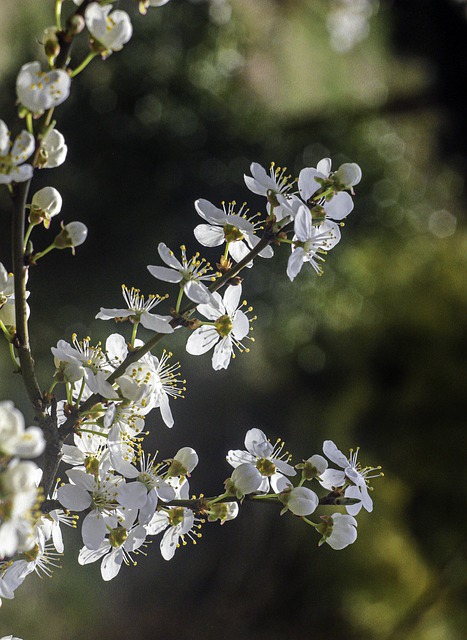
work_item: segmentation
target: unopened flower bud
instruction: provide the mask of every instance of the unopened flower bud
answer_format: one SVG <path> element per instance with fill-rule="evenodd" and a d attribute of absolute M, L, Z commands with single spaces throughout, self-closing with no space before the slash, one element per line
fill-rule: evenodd
<path fill-rule="evenodd" d="M 305 487 L 296 487 L 294 488 L 285 490 L 278 495 L 280 501 L 284 504 L 284 508 L 281 513 L 283 513 L 288 510 L 298 516 L 306 516 L 312 514 L 318 506 L 319 501 L 317 495 L 311 490 Z"/>
<path fill-rule="evenodd" d="M 51 129 L 41 142 L 39 161 L 39 168 L 54 168 L 62 164 L 65 160 L 67 153 L 67 145 L 65 144 L 65 140 L 62 134 L 55 129 Z"/>
<path fill-rule="evenodd" d="M 61 211 L 62 205 L 62 198 L 59 192 L 54 187 L 45 187 L 34 194 L 31 204 L 29 220 L 32 224 L 39 224 L 43 222 L 45 228 L 49 228 L 51 218 L 55 216 Z"/>
<path fill-rule="evenodd" d="M 49 27 L 44 30 L 43 42 L 44 44 L 44 50 L 47 57 L 49 61 L 53 61 L 57 57 L 60 50 L 60 47 L 57 35 L 57 27 Z"/>
<path fill-rule="evenodd" d="M 71 16 L 67 24 L 67 30 L 69 35 L 73 36 L 77 35 L 82 32 L 85 26 L 85 22 L 84 17 L 78 14 L 73 14 L 75 15 Z"/>
<path fill-rule="evenodd" d="M 209 510 L 208 521 L 211 522 L 215 522 L 216 520 L 220 520 L 221 524 L 229 520 L 231 520 L 238 516 L 239 508 L 237 502 L 220 502 L 210 506 Z"/>
<path fill-rule="evenodd" d="M 251 464 L 247 463 L 244 463 L 235 468 L 230 478 L 226 480 L 225 485 L 226 491 L 233 495 L 235 495 L 239 498 L 254 492 L 258 490 L 262 481 L 262 477 L 258 469 Z"/>
<path fill-rule="evenodd" d="M 62 249 L 69 247 L 73 249 L 78 246 L 84 243 L 86 239 L 88 231 L 87 227 L 82 222 L 75 221 L 63 226 L 62 230 L 56 237 L 53 244 L 54 244 L 55 248 Z"/>
<path fill-rule="evenodd" d="M 349 189 L 356 185 L 360 182 L 362 177 L 362 173 L 361 169 L 359 165 L 355 163 L 343 163 L 338 169 L 335 174 L 335 178 L 342 189 Z"/>
<path fill-rule="evenodd" d="M 325 458 L 318 454 L 315 454 L 301 464 L 296 467 L 302 469 L 302 477 L 307 480 L 311 480 L 320 476 L 328 468 L 328 464 Z"/>
<path fill-rule="evenodd" d="M 198 463 L 198 456 L 195 450 L 190 447 L 182 447 L 174 457 L 170 466 L 167 472 L 167 477 L 172 477 L 189 475 Z"/>

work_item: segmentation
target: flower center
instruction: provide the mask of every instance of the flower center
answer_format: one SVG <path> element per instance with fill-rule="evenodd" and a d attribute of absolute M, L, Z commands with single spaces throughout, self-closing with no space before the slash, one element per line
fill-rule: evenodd
<path fill-rule="evenodd" d="M 244 236 L 241 230 L 234 226 L 227 223 L 224 227 L 224 233 L 226 242 L 231 242 L 243 240 Z"/>
<path fill-rule="evenodd" d="M 232 320 L 230 316 L 226 314 L 218 318 L 215 323 L 215 327 L 217 331 L 221 337 L 226 337 L 231 333 L 233 326 Z"/>
<path fill-rule="evenodd" d="M 109 536 L 109 543 L 113 548 L 117 548 L 121 546 L 125 542 L 128 537 L 128 531 L 123 527 L 118 527 L 110 531 Z"/>
<path fill-rule="evenodd" d="M 182 507 L 178 507 L 171 509 L 169 515 L 169 519 L 170 525 L 174 527 L 182 523 L 184 518 L 184 508 Z"/>
<path fill-rule="evenodd" d="M 276 468 L 273 462 L 267 458 L 257 459 L 256 468 L 260 471 L 261 475 L 269 477 L 275 474 Z"/>

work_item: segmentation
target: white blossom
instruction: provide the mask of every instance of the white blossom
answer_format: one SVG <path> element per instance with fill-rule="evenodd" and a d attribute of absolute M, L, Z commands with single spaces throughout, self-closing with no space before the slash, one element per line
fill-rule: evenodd
<path fill-rule="evenodd" d="M 33 535 L 33 528 L 32 511 L 37 508 L 38 496 L 36 480 L 38 468 L 34 463 L 14 460 L 0 475 L 0 558 L 13 556 L 17 551 L 23 551 L 29 548 Z"/>
<path fill-rule="evenodd" d="M 0 454 L 8 456 L 18 456 L 24 458 L 34 458 L 41 454 L 45 447 L 45 442 L 42 430 L 38 427 L 31 426 L 25 430 L 24 419 L 20 411 L 15 408 L 12 402 L 3 400 L 0 404 Z"/>
<path fill-rule="evenodd" d="M 145 15 L 147 12 L 148 7 L 160 7 L 168 3 L 170 1 L 168 0 L 139 0 L 139 9 L 141 14 Z"/>
<path fill-rule="evenodd" d="M 146 526 L 148 535 L 156 535 L 164 531 L 160 546 L 162 557 L 166 560 L 172 559 L 179 544 L 180 538 L 184 543 L 184 536 L 190 533 L 194 526 L 195 520 L 193 511 L 184 507 L 174 507 L 156 512 L 151 520 Z"/>
<path fill-rule="evenodd" d="M 58 488 L 57 497 L 64 508 L 74 511 L 82 511 L 91 507 L 91 509 L 82 522 L 82 537 L 86 548 L 95 550 L 99 548 L 105 537 L 109 528 L 115 528 L 119 522 L 124 521 L 125 511 L 122 507 L 128 510 L 127 518 L 132 525 L 137 511 L 146 502 L 147 492 L 143 484 L 135 482 L 127 484 L 122 477 L 106 473 L 99 467 L 97 474 L 89 474 L 78 468 L 68 470 L 67 475 L 74 484 L 66 484 Z"/>
<path fill-rule="evenodd" d="M 73 335 L 73 346 L 63 340 L 58 341 L 57 347 L 50 348 L 55 360 L 55 365 L 60 374 L 62 363 L 72 363 L 78 372 L 82 366 L 83 375 L 85 382 L 91 393 L 97 393 L 108 399 L 114 399 L 118 398 L 118 394 L 113 388 L 111 384 L 106 381 L 106 377 L 110 374 L 111 369 L 105 353 L 102 349 L 100 345 L 92 346 L 88 337 L 79 342 L 76 335 Z"/>
<path fill-rule="evenodd" d="M 101 6 L 93 1 L 86 9 L 85 14 L 86 25 L 93 38 L 102 48 L 102 55 L 107 56 L 113 52 L 121 50 L 126 43 L 130 40 L 133 30 L 130 18 L 126 11 L 116 10 L 112 11 L 112 6 Z"/>
<path fill-rule="evenodd" d="M 281 454 L 284 443 L 278 439 L 275 446 L 269 442 L 264 432 L 259 429 L 255 428 L 248 431 L 245 438 L 245 444 L 247 451 L 237 450 L 230 450 L 226 458 L 228 463 L 235 468 L 243 464 L 247 464 L 256 468 L 260 473 L 262 477 L 261 483 L 257 490 L 258 492 L 267 493 L 270 487 L 276 492 L 276 488 L 278 483 L 283 481 L 284 475 L 288 476 L 292 476 L 296 475 L 296 470 L 287 462 L 290 458 L 289 454 Z"/>
<path fill-rule="evenodd" d="M 338 169 L 335 174 L 336 179 L 343 189 L 350 189 L 355 186 L 360 182 L 362 177 L 362 173 L 361 169 L 359 165 L 355 163 L 343 163 Z"/>
<path fill-rule="evenodd" d="M 44 188 L 36 192 L 31 200 L 29 220 L 35 224 L 43 222 L 45 228 L 49 228 L 51 219 L 60 213 L 62 206 L 62 198 L 59 192 L 53 187 L 44 187 Z"/>
<path fill-rule="evenodd" d="M 108 537 L 103 540 L 98 549 L 90 549 L 83 547 L 80 552 L 78 558 L 79 564 L 83 565 L 94 562 L 102 558 L 101 569 L 101 573 L 103 580 L 108 581 L 117 576 L 123 562 L 136 564 L 132 558 L 132 554 L 144 544 L 146 537 L 146 530 L 143 526 L 139 525 L 128 531 L 123 527 L 116 527 L 110 530 Z"/>
<path fill-rule="evenodd" d="M 321 516 L 323 523 L 316 528 L 323 536 L 319 543 L 320 545 L 325 542 L 331 546 L 334 550 L 340 550 L 355 542 L 357 535 L 357 521 L 350 515 L 337 513 L 330 516 Z"/>
<path fill-rule="evenodd" d="M 205 263 L 204 259 L 199 260 L 199 254 L 197 253 L 189 260 L 187 260 L 185 246 L 181 246 L 182 258 L 181 262 L 175 257 L 173 252 L 163 243 L 158 244 L 158 252 L 161 258 L 169 268 L 149 265 L 147 268 L 154 277 L 163 281 L 174 283 L 179 283 L 188 298 L 197 304 L 210 302 L 211 294 L 206 286 L 202 281 L 206 280 L 212 281 L 216 278 L 209 272 L 209 264 Z"/>
<path fill-rule="evenodd" d="M 377 470 L 377 468 L 368 467 L 362 469 L 357 461 L 359 449 L 352 451 L 349 459 L 336 447 L 333 441 L 328 440 L 323 443 L 323 451 L 328 458 L 344 470 L 328 469 L 321 474 L 320 482 L 323 487 L 330 490 L 334 487 L 340 487 L 348 483 L 352 484 L 345 491 L 345 497 L 355 498 L 361 501 L 357 504 L 345 507 L 350 515 L 356 515 L 363 506 L 370 513 L 373 509 L 373 502 L 368 492 L 367 481 L 370 472 Z"/>
<path fill-rule="evenodd" d="M 63 135 L 55 129 L 51 129 L 42 140 L 40 145 L 41 149 L 40 159 L 39 168 L 54 168 L 60 166 L 65 161 L 68 149 Z"/>
<path fill-rule="evenodd" d="M 24 129 L 16 138 L 13 144 L 11 144 L 10 133 L 4 121 L 0 119 L 0 184 L 9 184 L 13 182 L 23 182 L 32 178 L 33 172 L 33 167 L 28 164 L 22 164 L 33 154 L 35 147 L 34 136 Z"/>
<path fill-rule="evenodd" d="M 36 61 L 23 65 L 18 75 L 16 83 L 16 89 L 19 102 L 36 116 L 40 116 L 44 111 L 57 106 L 66 100 L 70 94 L 71 79 L 68 73 L 61 69 L 54 69 L 46 72 L 42 72 L 40 62 Z"/>
<path fill-rule="evenodd" d="M 315 492 L 305 487 L 293 487 L 291 486 L 280 492 L 278 496 L 280 500 L 284 505 L 284 508 L 281 513 L 283 513 L 289 510 L 294 514 L 298 516 L 306 516 L 312 514 L 316 509 L 319 503 L 319 499 Z"/>
<path fill-rule="evenodd" d="M 263 477 L 257 468 L 248 462 L 249 463 L 243 463 L 236 467 L 232 473 L 231 477 L 226 482 L 226 490 L 240 498 L 244 496 L 258 491 L 263 481 Z"/>
<path fill-rule="evenodd" d="M 73 251 L 75 247 L 79 246 L 85 242 L 88 233 L 88 229 L 85 224 L 79 221 L 73 221 L 63 226 L 61 232 L 56 237 L 54 241 L 54 246 L 59 249 L 69 248 Z"/>
<path fill-rule="evenodd" d="M 198 305 L 197 310 L 210 321 L 198 328 L 189 336 L 186 346 L 187 352 L 193 355 L 202 355 L 214 347 L 214 351 L 212 359 L 213 370 L 227 369 L 235 347 L 241 351 L 246 350 L 241 341 L 248 335 L 250 327 L 248 317 L 241 309 L 240 299 L 242 292 L 241 285 L 227 287 L 223 298 L 216 292 L 212 294 L 210 303 Z"/>
<path fill-rule="evenodd" d="M 287 270 L 287 274 L 292 282 L 300 271 L 304 263 L 308 262 L 318 274 L 322 274 L 322 269 L 318 261 L 324 261 L 322 255 L 335 246 L 339 241 L 341 237 L 339 226 L 334 222 L 327 220 L 318 226 L 313 226 L 311 213 L 305 205 L 300 207 L 294 222 L 294 228 L 293 249 L 288 261 Z"/>
<path fill-rule="evenodd" d="M 96 315 L 96 319 L 108 320 L 112 319 L 121 320 L 129 318 L 134 324 L 139 322 L 147 329 L 161 333 L 172 333 L 173 329 L 170 324 L 171 317 L 158 315 L 149 312 L 165 298 L 157 295 L 150 295 L 146 301 L 138 289 L 133 288 L 129 289 L 124 285 L 122 285 L 122 293 L 128 308 L 126 309 L 113 309 L 101 308 L 99 313 Z"/>
<path fill-rule="evenodd" d="M 224 242 L 228 242 L 228 251 L 232 258 L 237 262 L 243 259 L 256 245 L 260 240 L 254 233 L 262 223 L 253 223 L 242 214 L 243 206 L 238 214 L 234 214 L 235 203 L 230 203 L 227 210 L 221 210 L 205 199 L 200 199 L 195 202 L 196 212 L 210 224 L 199 224 L 194 230 L 194 235 L 203 246 L 212 247 L 221 246 Z M 258 255 L 265 258 L 273 257 L 273 249 L 267 245 Z"/>

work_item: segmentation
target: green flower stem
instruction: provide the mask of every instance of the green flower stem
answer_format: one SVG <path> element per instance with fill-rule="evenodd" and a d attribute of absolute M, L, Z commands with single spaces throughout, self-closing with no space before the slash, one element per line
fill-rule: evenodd
<path fill-rule="evenodd" d="M 83 377 L 80 390 L 79 393 L 76 404 L 79 405 L 83 393 L 85 388 L 85 378 Z"/>
<path fill-rule="evenodd" d="M 38 253 L 34 254 L 34 260 L 35 262 L 51 251 L 56 248 L 54 244 L 53 243 L 43 251 Z"/>
<path fill-rule="evenodd" d="M 224 259 L 228 260 L 228 254 L 230 243 L 231 242 L 226 242 L 226 245 L 225 250 L 223 255 Z"/>
<path fill-rule="evenodd" d="M 55 5 L 55 19 L 57 30 L 60 31 L 62 30 L 61 23 L 61 15 L 62 1 L 64 0 L 56 0 Z"/>
<path fill-rule="evenodd" d="M 268 494 L 264 495 L 254 495 L 250 498 L 255 501 L 273 501 L 280 502 L 277 495 L 275 494 Z"/>
<path fill-rule="evenodd" d="M 58 380 L 54 380 L 51 385 L 48 392 L 50 396 L 50 393 L 51 395 L 54 389 L 58 383 L 59 382 Z"/>
<path fill-rule="evenodd" d="M 35 224 L 31 223 L 30 223 L 27 229 L 24 239 L 23 247 L 23 251 L 26 252 L 27 246 L 28 241 L 33 228 L 34 228 Z"/>
<path fill-rule="evenodd" d="M 321 525 L 314 523 L 307 518 L 303 516 L 301 518 L 304 522 L 313 527 L 316 529 Z"/>
<path fill-rule="evenodd" d="M 51 127 L 52 118 L 54 111 L 54 107 L 52 107 L 47 111 L 44 122 L 44 126 L 46 129 L 53 128 L 53 126 Z"/>
<path fill-rule="evenodd" d="M 15 353 L 14 347 L 12 342 L 10 342 L 9 345 L 9 350 L 11 358 L 16 368 L 16 372 L 20 372 L 20 365 Z"/>
<path fill-rule="evenodd" d="M 85 69 L 88 65 L 98 54 L 96 52 L 92 52 L 88 54 L 88 56 L 82 61 L 83 62 L 71 72 L 70 76 L 73 78 L 75 77 Z"/>
<path fill-rule="evenodd" d="M 175 309 L 177 313 L 180 311 L 181 302 L 183 297 L 184 291 L 184 290 L 183 286 L 180 286 L 180 290 L 178 296 Z"/>
<path fill-rule="evenodd" d="M 27 130 L 33 135 L 34 135 L 33 122 L 32 113 L 29 111 L 28 110 L 26 117 L 26 122 Z"/>
<path fill-rule="evenodd" d="M 226 501 L 236 500 L 235 496 L 227 492 L 224 493 L 217 497 L 211 499 L 207 499 L 206 501 L 209 507 L 219 502 Z"/>
<path fill-rule="evenodd" d="M 136 339 L 139 322 L 140 321 L 136 321 L 133 326 L 131 341 L 131 347 L 134 348 L 134 344 Z"/>
<path fill-rule="evenodd" d="M 4 334 L 8 342 L 11 343 L 12 341 L 12 337 L 10 333 L 7 329 L 3 322 L 3 321 L 0 320 L 0 329 Z"/>

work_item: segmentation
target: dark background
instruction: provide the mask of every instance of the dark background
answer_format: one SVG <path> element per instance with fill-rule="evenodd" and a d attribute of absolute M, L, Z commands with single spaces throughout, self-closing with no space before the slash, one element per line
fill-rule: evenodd
<path fill-rule="evenodd" d="M 133 2 L 119 3 L 131 12 L 135 33 L 130 43 L 103 63 L 96 59 L 73 84 L 71 98 L 56 111 L 58 130 L 64 134 L 70 151 L 65 166 L 39 172 L 32 191 L 49 184 L 59 189 L 64 199 L 63 221 L 81 220 L 89 226 L 90 236 L 73 258 L 66 252 L 54 252 L 30 273 L 32 339 L 42 386 L 48 387 L 54 370 L 49 348 L 72 333 L 104 340 L 112 326 L 93 320 L 100 306 L 119 307 L 121 283 L 160 293 L 145 266 L 158 263 L 157 243 L 197 248 L 191 229 L 200 222 L 192 203 L 196 199 L 248 201 L 252 212 L 263 209 L 264 202 L 247 191 L 242 180 L 252 161 L 287 166 L 292 176 L 330 154 L 335 167 L 346 160 L 360 163 L 364 174 L 339 246 L 328 257 L 322 279 L 305 269 L 292 285 L 285 276 L 286 254 L 278 251 L 273 261 L 259 261 L 244 283 L 244 294 L 258 315 L 251 352 L 235 359 L 226 373 L 211 370 L 210 356 L 195 358 L 185 353 L 182 335 L 170 344 L 187 380 L 186 398 L 174 404 L 175 427 L 167 431 L 157 414 L 151 418 L 148 447 L 167 457 L 186 444 L 198 450 L 201 462 L 192 479 L 192 492 L 219 493 L 229 470 L 223 458 L 229 448 L 242 448 L 245 430 L 257 425 L 273 439 L 282 436 L 296 462 L 320 451 L 323 439 L 333 438 L 343 450 L 360 445 L 362 464 L 383 465 L 386 477 L 373 481 L 375 512 L 360 515 L 358 542 L 340 553 L 317 545 L 318 535 L 298 520 L 247 504 L 234 522 L 203 527 L 203 540 L 179 550 L 170 564 L 160 558 L 157 539 L 135 567 L 125 568 L 110 585 L 101 580 L 98 566 L 77 567 L 78 536 L 66 531 L 69 552 L 51 581 L 30 577 L 0 612 L 0 633 L 14 633 L 25 640 L 175 638 L 261 639 L 266 638 L 461 640 L 466 629 L 466 439 L 465 218 L 467 21 L 463 2 L 408 0 L 367 2 L 369 34 L 349 48 L 326 28 L 341 3 L 309 0 L 207 2 L 174 1 L 139 17 Z M 0 114 L 16 134 L 14 84 L 19 65 L 39 57 L 40 31 L 53 20 L 53 3 L 3 2 Z M 28 408 L 18 379 L 9 375 L 8 350 L 0 344 L 1 398 L 12 398 L 28 417 Z M 6 189 L 0 194 L 0 258 L 9 269 L 9 205 Z M 37 232 L 32 238 L 39 249 L 47 246 L 51 234 Z M 76 49 L 73 67 L 86 53 L 85 43 Z"/>

